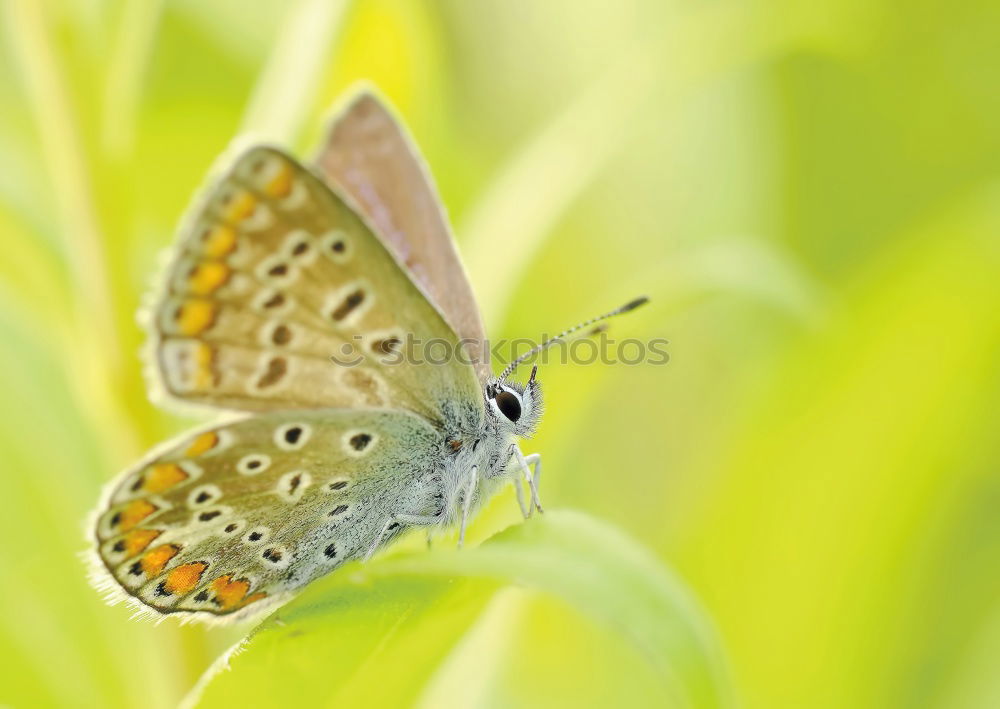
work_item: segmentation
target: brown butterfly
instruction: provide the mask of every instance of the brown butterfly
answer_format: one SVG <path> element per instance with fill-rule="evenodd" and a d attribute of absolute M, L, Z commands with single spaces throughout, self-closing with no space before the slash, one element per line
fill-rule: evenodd
<path fill-rule="evenodd" d="M 158 387 L 172 400 L 242 413 L 236 418 L 185 435 L 163 446 L 113 481 L 95 511 L 93 527 L 98 585 L 144 610 L 210 620 L 232 619 L 266 610 L 348 560 L 371 555 L 409 528 L 460 525 L 460 544 L 470 515 L 506 481 L 513 479 L 524 516 L 541 509 L 537 490 L 541 456 L 525 456 L 515 441 L 535 431 L 543 402 L 534 369 L 525 384 L 506 381 L 523 356 L 497 377 L 491 376 L 480 315 L 432 184 L 421 159 L 390 112 L 371 92 L 359 94 L 335 123 L 312 170 L 277 148 L 256 146 L 242 153 L 191 211 L 150 320 L 151 362 Z M 413 349 L 420 343 L 435 343 L 449 355 L 443 362 Z M 646 300 L 639 299 L 603 317 L 630 310 Z M 523 500 L 520 476 L 529 484 L 530 501 Z M 576 328 L 542 344 L 549 346 Z"/>

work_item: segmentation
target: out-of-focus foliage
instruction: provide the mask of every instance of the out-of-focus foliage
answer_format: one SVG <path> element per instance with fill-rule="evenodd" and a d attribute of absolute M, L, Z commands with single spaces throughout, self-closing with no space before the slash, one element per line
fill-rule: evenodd
<path fill-rule="evenodd" d="M 724 648 L 735 694 L 745 706 L 991 706 L 1000 702 L 1000 439 L 995 432 L 1000 399 L 1000 92 L 1000 5 L 980 0 L 761 2 L 370 0 L 364 2 L 7 0 L 0 5 L 0 451 L 3 455 L 0 703 L 16 706 L 174 706 L 242 631 L 129 622 L 126 609 L 105 607 L 83 578 L 81 527 L 102 483 L 153 444 L 189 424 L 148 404 L 137 354 L 143 338 L 134 315 L 190 196 L 232 138 L 250 132 L 308 155 L 330 107 L 357 78 L 373 80 L 402 112 L 437 178 L 493 337 L 538 336 L 647 292 L 654 303 L 613 325 L 612 336 L 671 339 L 668 366 L 548 366 L 540 371 L 550 410 L 530 449 L 544 452 L 546 505 L 579 509 L 624 529 L 676 572 L 700 599 Z M 426 643 L 443 660 L 423 665 L 427 706 L 603 704 L 616 695 L 659 704 L 665 685 L 620 628 L 555 590 L 506 589 L 479 607 L 487 582 L 470 578 L 446 587 L 438 576 L 379 575 L 401 559 L 390 557 L 369 572 L 381 592 L 440 599 Z M 384 679 L 417 672 L 419 617 L 385 647 Z M 511 495 L 504 495 L 474 524 L 480 540 L 517 517 Z M 526 545 L 538 531 L 530 525 L 510 532 Z M 325 580 L 332 594 L 348 579 Z"/>

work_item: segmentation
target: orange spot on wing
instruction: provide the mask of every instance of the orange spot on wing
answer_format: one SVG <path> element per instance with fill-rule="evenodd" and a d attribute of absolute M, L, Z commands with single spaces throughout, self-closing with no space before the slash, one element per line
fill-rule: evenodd
<path fill-rule="evenodd" d="M 195 562 L 176 567 L 167 576 L 164 587 L 168 592 L 176 594 L 183 594 L 192 590 L 200 580 L 201 576 L 207 568 L 207 564 L 203 562 Z"/>
<path fill-rule="evenodd" d="M 151 493 L 156 493 L 164 491 L 170 488 L 189 477 L 187 473 L 178 465 L 174 463 L 160 463 L 152 466 L 145 474 L 143 480 L 142 489 Z"/>
<path fill-rule="evenodd" d="M 126 532 L 133 528 L 157 509 L 155 505 L 146 500 L 135 500 L 129 504 L 112 518 L 112 525 L 117 524 L 121 532 Z"/>
<path fill-rule="evenodd" d="M 277 174 L 268 181 L 263 188 L 266 195 L 270 197 L 277 198 L 285 197 L 289 195 L 291 191 L 292 181 L 292 171 L 289 165 L 281 160 Z"/>
<path fill-rule="evenodd" d="M 230 253 L 235 248 L 237 240 L 237 235 L 235 229 L 228 225 L 220 224 L 212 227 L 206 230 L 203 236 L 203 252 L 205 256 L 214 259 L 220 258 Z"/>
<path fill-rule="evenodd" d="M 236 223 L 250 216 L 254 211 L 256 207 L 256 200 L 250 192 L 246 191 L 241 191 L 234 194 L 222 208 L 222 215 L 229 222 Z"/>
<path fill-rule="evenodd" d="M 189 276 L 187 284 L 190 291 L 198 295 L 209 295 L 224 284 L 229 278 L 231 271 L 227 265 L 219 261 L 207 261 L 198 264 L 193 268 Z"/>
<path fill-rule="evenodd" d="M 186 457 L 196 457 L 212 449 L 218 444 L 219 438 L 218 434 L 212 431 L 208 431 L 199 435 L 193 440 L 184 454 Z"/>
<path fill-rule="evenodd" d="M 228 610 L 233 608 L 239 604 L 249 590 L 250 584 L 246 579 L 233 580 L 231 575 L 225 575 L 213 580 L 210 586 L 215 595 L 215 601 L 220 605 L 223 610 Z"/>
<path fill-rule="evenodd" d="M 199 334 L 208 329 L 214 322 L 217 312 L 217 306 L 210 301 L 201 299 L 191 299 L 183 302 L 178 308 L 175 315 L 178 331 L 183 335 L 191 336 Z"/>
<path fill-rule="evenodd" d="M 143 529 L 138 529 L 130 532 L 123 538 L 124 548 L 126 558 L 131 557 L 143 551 L 155 538 L 161 534 L 161 530 Z"/>
<path fill-rule="evenodd" d="M 268 593 L 262 592 L 259 592 L 252 594 L 245 599 L 241 605 L 244 607 L 250 604 L 260 600 L 266 597 Z"/>
<path fill-rule="evenodd" d="M 154 576 L 160 573 L 168 562 L 180 551 L 181 547 L 176 544 L 167 544 L 155 548 L 148 552 L 141 558 L 140 563 L 143 572 L 149 576 Z"/>

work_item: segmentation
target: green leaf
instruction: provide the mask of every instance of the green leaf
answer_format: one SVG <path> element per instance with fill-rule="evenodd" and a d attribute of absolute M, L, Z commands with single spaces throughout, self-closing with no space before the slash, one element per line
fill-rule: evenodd
<path fill-rule="evenodd" d="M 256 629 L 227 663 L 223 657 L 201 680 L 186 704 L 210 706 L 219 703 L 277 703 L 407 705 L 416 701 L 455 646 L 462 640 L 499 589 L 512 585 L 547 594 L 617 633 L 637 650 L 677 706 L 723 707 L 732 704 L 727 673 L 718 643 L 693 597 L 652 555 L 615 528 L 576 512 L 552 512 L 497 534 L 478 548 L 463 551 L 443 550 L 380 559 L 365 565 L 351 565 L 317 582 Z"/>

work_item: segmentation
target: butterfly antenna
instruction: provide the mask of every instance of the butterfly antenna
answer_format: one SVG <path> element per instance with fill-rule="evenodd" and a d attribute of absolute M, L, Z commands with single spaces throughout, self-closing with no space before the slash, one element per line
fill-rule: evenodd
<path fill-rule="evenodd" d="M 523 362 L 560 341 L 564 341 L 568 336 L 603 320 L 629 312 L 648 302 L 649 298 L 645 296 L 641 296 L 613 310 L 580 323 L 537 345 L 527 352 L 513 360 L 503 371 L 497 380 L 498 384 L 503 383 L 510 374 Z M 591 331 L 588 335 L 603 331 L 603 326 L 599 326 Z M 534 369 L 531 377 L 534 378 Z"/>

